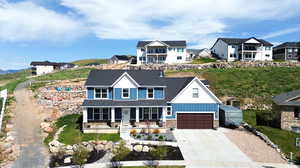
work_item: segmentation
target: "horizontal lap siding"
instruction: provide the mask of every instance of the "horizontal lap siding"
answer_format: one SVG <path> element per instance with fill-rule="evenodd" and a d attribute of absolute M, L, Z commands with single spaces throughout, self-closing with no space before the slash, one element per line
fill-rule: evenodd
<path fill-rule="evenodd" d="M 164 89 L 162 88 L 155 88 L 154 91 L 154 95 L 155 99 L 163 99 L 164 97 Z"/>
<path fill-rule="evenodd" d="M 94 99 L 94 88 L 89 88 L 91 87 L 87 88 L 87 98 L 90 99 Z"/>

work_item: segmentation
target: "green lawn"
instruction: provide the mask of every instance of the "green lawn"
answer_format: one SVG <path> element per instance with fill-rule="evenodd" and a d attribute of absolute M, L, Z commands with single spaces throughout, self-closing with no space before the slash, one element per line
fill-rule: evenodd
<path fill-rule="evenodd" d="M 81 66 L 85 66 L 89 64 L 107 64 L 109 61 L 109 59 L 88 59 L 84 60 L 78 60 L 71 63 Z"/>
<path fill-rule="evenodd" d="M 200 58 L 196 59 L 192 59 L 194 60 L 190 63 L 193 64 L 201 64 L 213 62 L 216 62 L 216 59 L 210 58 Z"/>
<path fill-rule="evenodd" d="M 291 131 L 282 130 L 278 128 L 274 128 L 266 126 L 256 125 L 256 112 L 251 110 L 247 110 L 243 112 L 244 121 L 251 125 L 255 128 L 269 137 L 271 141 L 278 145 L 281 150 L 289 157 L 290 156 L 290 152 L 293 152 L 295 161 L 300 164 L 300 147 L 296 147 L 295 144 L 295 138 L 300 138 L 300 133 L 296 133 Z"/>
<path fill-rule="evenodd" d="M 0 87 L 0 90 L 7 89 L 10 94 L 12 94 L 18 84 L 23 82 L 27 80 L 26 76 L 27 77 L 31 75 L 31 71 L 29 70 L 24 70 L 19 72 L 7 74 L 1 74 L 0 77 L 0 81 L 7 81 L 8 83 L 4 84 L 6 85 Z"/>
<path fill-rule="evenodd" d="M 84 141 L 95 140 L 106 140 L 115 142 L 120 140 L 120 138 L 119 134 L 103 134 L 89 133 L 83 134 L 80 129 L 81 123 L 82 123 L 81 119 L 81 115 L 75 114 L 70 114 L 72 115 L 67 115 L 58 119 L 56 123 L 56 130 L 64 125 L 67 125 L 64 129 L 59 136 L 59 141 L 65 144 L 69 144 L 70 145 L 79 143 Z M 53 134 L 47 137 L 44 141 L 46 144 L 50 142 L 53 138 Z"/>
<path fill-rule="evenodd" d="M 93 68 L 80 68 L 82 69 L 69 70 L 65 70 L 54 73 L 48 74 L 41 76 L 35 78 L 35 80 L 39 81 L 52 80 L 67 80 L 81 78 L 87 78 L 87 77 L 89 73 Z"/>

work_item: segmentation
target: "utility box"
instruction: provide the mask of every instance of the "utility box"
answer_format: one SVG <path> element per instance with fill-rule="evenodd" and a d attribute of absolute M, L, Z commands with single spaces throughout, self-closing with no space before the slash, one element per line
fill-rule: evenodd
<path fill-rule="evenodd" d="M 220 105 L 219 113 L 220 115 L 219 121 L 221 126 L 240 126 L 243 122 L 243 111 L 238 108 L 228 105 Z"/>

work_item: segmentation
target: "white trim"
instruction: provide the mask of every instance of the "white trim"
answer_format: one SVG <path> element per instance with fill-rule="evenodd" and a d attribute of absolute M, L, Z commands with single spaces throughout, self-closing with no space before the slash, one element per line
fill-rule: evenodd
<path fill-rule="evenodd" d="M 115 85 L 126 75 L 131 81 L 132 79 L 132 81 L 137 87 L 141 87 L 140 86 L 127 72 L 124 72 L 111 86 L 111 87 L 115 87 L 113 86 Z"/>
<path fill-rule="evenodd" d="M 109 99 L 109 89 L 107 88 L 100 88 L 96 87 L 98 88 L 94 88 L 94 99 L 97 100 L 105 100 Z M 107 95 L 107 97 L 105 98 L 101 98 L 103 97 L 97 98 L 96 95 L 96 89 L 106 89 Z M 102 94 L 102 91 L 101 92 Z"/>
<path fill-rule="evenodd" d="M 152 41 L 144 46 L 144 48 L 147 47 L 149 47 L 147 46 L 155 42 L 158 42 L 162 44 L 168 46 L 166 47 L 171 47 L 169 45 L 163 42 L 158 40 L 153 40 L 155 41 Z"/>
<path fill-rule="evenodd" d="M 121 98 L 127 99 L 130 98 L 130 88 L 121 88 Z M 123 89 L 128 89 L 128 97 L 124 97 L 123 94 Z"/>
<path fill-rule="evenodd" d="M 194 80 L 195 82 L 195 80 L 199 82 L 201 87 L 205 90 L 203 91 L 207 91 L 210 96 L 217 102 L 215 103 L 219 103 L 222 104 L 222 103 L 208 88 L 200 81 L 202 80 L 199 80 L 196 76 L 194 79 L 181 90 L 170 102 L 173 103 L 174 100 L 178 97 L 191 85 Z"/>
<path fill-rule="evenodd" d="M 154 99 L 155 97 L 155 89 L 153 88 L 147 88 L 147 90 L 146 94 L 147 92 L 146 97 L 147 95 L 146 99 Z M 153 89 L 153 97 L 152 98 L 148 97 L 148 91 L 149 89 Z"/>

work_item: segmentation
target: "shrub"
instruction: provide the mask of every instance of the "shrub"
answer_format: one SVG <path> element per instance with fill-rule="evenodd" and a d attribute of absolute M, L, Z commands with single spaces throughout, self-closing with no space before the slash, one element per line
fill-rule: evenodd
<path fill-rule="evenodd" d="M 126 143 L 124 141 L 120 141 L 120 144 L 116 147 L 114 148 L 112 152 L 113 152 L 114 156 L 114 160 L 119 161 L 123 160 L 129 153 L 131 151 L 126 147 Z"/>
<path fill-rule="evenodd" d="M 167 155 L 168 151 L 168 148 L 165 146 L 159 146 L 154 149 L 155 150 L 150 151 L 150 155 L 152 156 L 153 160 L 160 160 L 164 159 Z"/>
<path fill-rule="evenodd" d="M 148 137 L 147 135 L 147 140 L 152 140 L 152 136 L 150 134 Z"/>
<path fill-rule="evenodd" d="M 157 129 L 154 129 L 152 133 L 155 134 L 159 134 L 160 132 L 160 130 L 156 128 Z"/>
<path fill-rule="evenodd" d="M 134 129 L 130 131 L 130 134 L 133 136 L 135 136 L 137 133 L 138 132 Z"/>
<path fill-rule="evenodd" d="M 162 135 L 157 138 L 161 141 L 165 140 L 164 139 L 164 137 Z"/>
<path fill-rule="evenodd" d="M 81 146 L 79 146 L 77 150 L 75 150 L 73 157 L 73 159 L 72 159 L 74 163 L 80 165 L 80 167 L 87 162 L 87 158 L 89 157 L 89 153 L 87 149 L 85 147 Z"/>
<path fill-rule="evenodd" d="M 139 139 L 141 138 L 141 135 L 137 135 L 136 138 Z"/>

